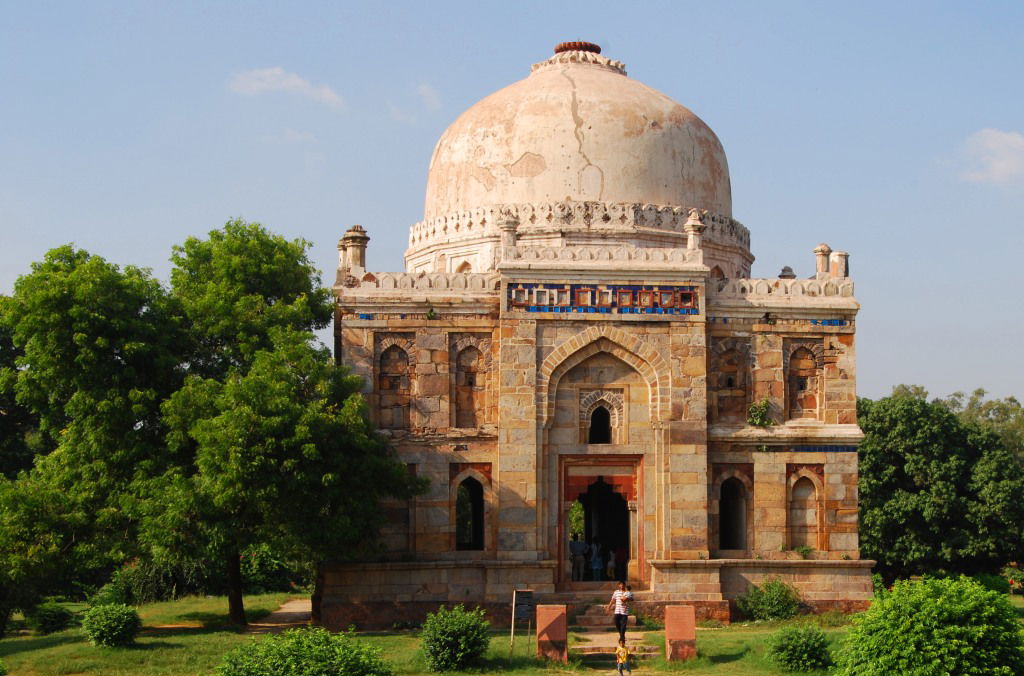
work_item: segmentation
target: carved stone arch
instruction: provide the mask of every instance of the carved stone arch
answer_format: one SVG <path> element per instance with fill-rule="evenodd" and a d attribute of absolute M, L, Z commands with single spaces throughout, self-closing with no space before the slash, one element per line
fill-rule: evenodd
<path fill-rule="evenodd" d="M 466 479 L 472 479 L 481 485 L 483 492 L 483 548 L 477 551 L 491 552 L 495 549 L 494 532 L 493 526 L 495 519 L 495 496 L 490 473 L 490 463 L 453 463 L 450 467 L 449 496 L 449 525 L 450 551 L 457 551 L 456 533 L 457 527 L 456 519 L 457 511 L 458 492 L 459 488 Z M 473 550 L 468 550 L 464 555 L 473 556 Z"/>
<path fill-rule="evenodd" d="M 381 354 L 387 349 L 393 345 L 397 345 L 404 350 L 411 361 L 414 347 L 414 338 L 413 334 L 405 333 L 381 333 L 376 335 L 375 361 L 379 360 Z"/>
<path fill-rule="evenodd" d="M 824 466 L 820 464 L 787 464 L 786 501 L 785 507 L 787 518 L 787 544 L 790 548 L 801 545 L 809 545 L 814 549 L 823 551 L 827 549 L 827 538 L 825 516 L 825 489 Z M 794 506 L 794 488 L 803 480 L 808 480 L 814 489 L 812 524 L 794 522 L 795 513 L 806 510 L 806 505 Z"/>
<path fill-rule="evenodd" d="M 668 409 L 662 400 L 669 391 L 669 369 L 664 359 L 646 342 L 635 336 L 615 327 L 591 326 L 575 336 L 564 341 L 546 357 L 537 372 L 537 408 L 541 427 L 549 427 L 554 418 L 554 392 L 561 377 L 569 370 L 594 354 L 606 352 L 621 360 L 638 372 L 648 387 L 651 423 L 661 420 L 661 411 Z"/>
<path fill-rule="evenodd" d="M 809 350 L 814 356 L 817 369 L 824 369 L 824 344 L 822 340 L 792 340 L 786 342 L 786 348 L 783 355 L 783 368 L 788 374 L 791 357 L 798 349 L 803 348 Z"/>
<path fill-rule="evenodd" d="M 726 548 L 722 546 L 722 507 L 722 487 L 727 481 L 735 479 L 743 486 L 744 496 L 744 509 L 741 517 L 742 525 L 732 524 L 741 529 L 744 546 L 737 549 L 749 552 L 753 547 L 754 502 L 753 463 L 717 463 L 712 466 L 712 481 L 709 488 L 709 507 L 708 514 L 710 539 L 715 551 L 729 551 L 728 556 L 736 556 L 737 548 Z"/>
<path fill-rule="evenodd" d="M 491 335 L 482 333 L 449 333 L 450 411 L 450 425 L 456 428 L 477 428 L 490 422 L 490 400 L 493 387 Z M 478 355 L 474 364 L 464 363 L 464 355 L 467 350 L 474 350 Z"/>
<path fill-rule="evenodd" d="M 622 390 L 614 389 L 581 390 L 581 395 L 578 412 L 580 443 L 591 443 L 589 436 L 593 415 L 598 407 L 602 407 L 609 413 L 610 437 L 606 443 L 617 444 L 623 443 L 627 437 L 626 428 L 627 415 L 625 409 L 625 400 Z"/>

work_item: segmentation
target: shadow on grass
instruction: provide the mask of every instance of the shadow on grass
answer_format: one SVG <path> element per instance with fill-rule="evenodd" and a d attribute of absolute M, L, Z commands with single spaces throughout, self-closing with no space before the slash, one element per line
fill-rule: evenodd
<path fill-rule="evenodd" d="M 714 664 L 723 664 L 737 661 L 742 659 L 751 652 L 749 647 L 745 647 L 735 652 L 721 653 L 707 656 L 707 659 Z"/>
<path fill-rule="evenodd" d="M 51 649 L 65 644 L 83 642 L 85 641 L 84 637 L 77 633 L 61 632 L 61 633 L 22 639 L 0 641 L 0 657 L 30 651 Z"/>

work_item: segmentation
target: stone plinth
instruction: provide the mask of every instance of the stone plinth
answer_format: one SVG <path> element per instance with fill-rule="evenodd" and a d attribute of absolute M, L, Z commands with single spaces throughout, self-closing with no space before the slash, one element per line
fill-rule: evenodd
<path fill-rule="evenodd" d="M 673 605 L 665 607 L 666 659 L 670 661 L 680 661 L 696 658 L 695 608 L 688 605 Z"/>
<path fill-rule="evenodd" d="M 537 625 L 537 656 L 565 663 L 568 663 L 567 636 L 567 605 L 538 605 L 536 609 Z"/>

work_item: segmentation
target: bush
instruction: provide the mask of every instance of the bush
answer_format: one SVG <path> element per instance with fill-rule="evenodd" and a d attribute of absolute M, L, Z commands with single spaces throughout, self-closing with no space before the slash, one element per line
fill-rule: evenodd
<path fill-rule="evenodd" d="M 1 660 L 0 662 L 0 676 L 7 676 L 8 672 L 5 665 Z"/>
<path fill-rule="evenodd" d="M 489 624 L 484 617 L 484 611 L 480 608 L 468 612 L 460 604 L 449 610 L 442 607 L 435 613 L 428 613 L 421 634 L 421 645 L 426 657 L 428 668 L 432 671 L 441 672 L 465 668 L 477 661 L 483 656 L 489 645 Z"/>
<path fill-rule="evenodd" d="M 987 589 L 1001 594 L 1008 595 L 1011 590 L 1011 586 L 1008 580 L 1001 575 L 994 574 L 980 573 L 971 576 L 974 580 Z"/>
<path fill-rule="evenodd" d="M 367 645 L 357 640 L 349 633 L 335 635 L 321 628 L 292 629 L 260 640 L 255 639 L 228 654 L 215 672 L 222 676 L 390 676 L 394 673 L 392 667 L 381 656 L 381 649 Z"/>
<path fill-rule="evenodd" d="M 253 594 L 280 591 L 291 591 L 295 586 L 310 584 L 312 576 L 310 570 L 304 570 L 301 565 L 283 560 L 271 546 L 266 544 L 256 544 L 245 549 L 241 555 L 241 569 L 246 592 Z"/>
<path fill-rule="evenodd" d="M 751 585 L 746 593 L 737 599 L 737 606 L 742 613 L 749 618 L 756 620 L 775 620 L 792 618 L 797 614 L 800 608 L 800 598 L 795 588 L 778 579 L 767 579 L 761 586 Z"/>
<path fill-rule="evenodd" d="M 787 627 L 773 635 L 768 642 L 768 657 L 786 671 L 809 671 L 826 668 L 832 663 L 825 634 L 819 627 L 812 625 L 800 625 Z"/>
<path fill-rule="evenodd" d="M 890 593 L 875 600 L 867 611 L 855 619 L 838 660 L 840 674 L 863 676 L 909 673 L 922 674 L 968 673 L 1009 674 L 1024 674 L 1024 645 L 1014 609 L 1006 596 L 986 589 L 974 580 L 961 577 L 956 579 L 926 579 L 919 582 L 898 581 Z"/>
<path fill-rule="evenodd" d="M 852 620 L 851 616 L 837 609 L 833 609 L 819 614 L 814 617 L 816 624 L 821 627 L 827 627 L 832 628 L 846 626 L 850 624 Z"/>
<path fill-rule="evenodd" d="M 95 605 L 85 612 L 82 621 L 82 627 L 85 634 L 94 645 L 108 647 L 126 646 L 132 644 L 136 635 L 141 627 L 141 622 L 135 609 L 123 604 Z"/>
<path fill-rule="evenodd" d="M 880 596 L 887 593 L 888 589 L 881 574 L 876 572 L 871 575 L 873 590 L 875 596 Z"/>
<path fill-rule="evenodd" d="M 26 614 L 26 623 L 36 634 L 48 634 L 63 630 L 73 623 L 74 615 L 68 608 L 56 602 L 48 601 L 38 605 Z"/>
<path fill-rule="evenodd" d="M 1004 568 L 1001 574 L 1007 581 L 1012 593 L 1022 593 L 1024 590 L 1024 576 L 1016 563 L 1012 563 Z"/>

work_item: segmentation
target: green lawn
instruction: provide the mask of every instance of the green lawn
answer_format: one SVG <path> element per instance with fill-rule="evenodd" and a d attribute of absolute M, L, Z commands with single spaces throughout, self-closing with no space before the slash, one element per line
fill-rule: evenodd
<path fill-rule="evenodd" d="M 0 657 L 6 665 L 11 675 L 94 674 L 126 676 L 160 674 L 164 675 L 209 674 L 225 653 L 249 639 L 227 623 L 227 602 L 225 597 L 189 597 L 177 601 L 149 604 L 138 609 L 144 625 L 135 647 L 123 649 L 96 648 L 87 641 L 78 627 L 46 636 L 35 636 L 25 633 L 0 640 Z M 277 593 L 247 597 L 245 601 L 248 618 L 253 620 L 268 614 L 290 597 L 286 593 Z M 73 604 L 72 609 L 84 611 L 84 604 Z M 160 628 L 161 625 L 180 625 L 173 628 Z"/>
<path fill-rule="evenodd" d="M 24 633 L 0 640 L 0 656 L 12 675 L 90 674 L 128 676 L 210 674 L 226 652 L 251 639 L 227 624 L 226 601 L 223 597 L 200 598 L 191 597 L 176 601 L 152 604 L 139 608 L 145 626 L 135 647 L 126 649 L 103 649 L 90 646 L 78 628 L 46 636 L 34 636 Z M 668 663 L 657 657 L 640 662 L 637 674 L 687 672 L 727 676 L 745 674 L 781 674 L 765 657 L 765 640 L 785 623 L 751 623 L 698 631 L 698 659 L 687 663 Z M 485 663 L 473 673 L 555 674 L 560 673 L 614 673 L 611 663 L 574 660 L 567 666 L 544 664 L 535 660 L 533 639 L 517 634 L 515 655 L 510 659 L 508 632 L 495 632 Z M 360 632 L 360 639 L 380 647 L 401 675 L 427 674 L 416 631 Z M 248 616 L 254 620 L 274 610 L 289 597 L 286 593 L 246 597 Z M 825 627 L 833 649 L 837 648 L 846 631 L 846 627 Z M 663 649 L 664 633 L 648 632 L 646 641 Z M 1024 622 L 1024 597 L 1016 596 L 1010 598 Z M 74 610 L 83 610 L 85 605 L 73 605 Z M 580 643 L 572 635 L 570 645 Z"/>

